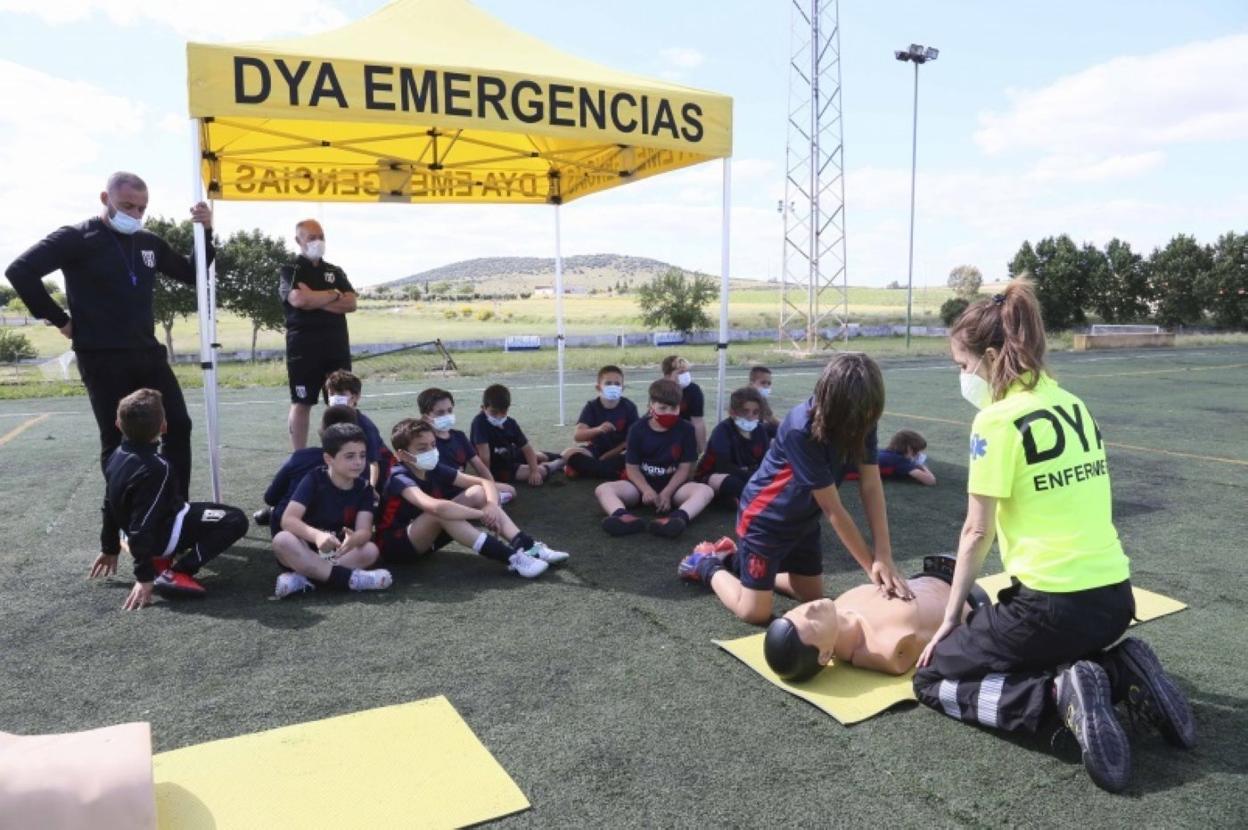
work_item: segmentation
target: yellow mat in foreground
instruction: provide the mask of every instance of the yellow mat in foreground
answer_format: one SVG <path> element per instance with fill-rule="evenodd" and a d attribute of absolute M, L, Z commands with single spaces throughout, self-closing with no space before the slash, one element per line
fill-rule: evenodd
<path fill-rule="evenodd" d="M 770 670 L 763 655 L 763 632 L 728 641 L 714 642 L 771 683 L 813 704 L 845 725 L 856 723 L 878 714 L 898 703 L 915 700 L 912 688 L 913 671 L 895 677 L 834 662 L 813 678 L 800 684 L 788 684 Z M 1142 622 L 1182 610 L 1188 606 L 1179 601 L 1136 587 L 1134 591 L 1138 618 Z M 1009 577 L 1003 573 L 981 578 L 978 582 L 995 602 L 997 591 L 1009 585 Z"/>
<path fill-rule="evenodd" d="M 527 809 L 529 802 L 444 696 L 370 710 L 187 747 L 153 757 L 159 827 L 171 830 L 198 830 L 236 828 L 447 828 L 471 825 Z"/>

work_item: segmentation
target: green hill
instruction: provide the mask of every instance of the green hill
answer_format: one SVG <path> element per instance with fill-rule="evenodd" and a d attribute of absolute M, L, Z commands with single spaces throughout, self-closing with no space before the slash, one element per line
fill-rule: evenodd
<path fill-rule="evenodd" d="M 530 257 L 484 257 L 457 262 L 380 284 L 376 287 L 392 288 L 415 283 L 423 288 L 441 283 L 472 283 L 474 292 L 510 292 L 529 291 L 544 286 L 554 286 L 554 258 Z M 604 290 L 621 285 L 636 287 L 672 268 L 687 270 L 660 260 L 614 254 L 593 254 L 564 257 L 564 285 L 572 292 L 594 289 Z"/>

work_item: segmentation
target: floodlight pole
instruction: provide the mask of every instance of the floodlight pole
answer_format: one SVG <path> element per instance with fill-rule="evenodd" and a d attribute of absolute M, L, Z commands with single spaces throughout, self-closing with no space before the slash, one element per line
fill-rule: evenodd
<path fill-rule="evenodd" d="M 911 346 L 914 238 L 917 170 L 917 125 L 919 66 L 928 61 L 935 60 L 939 53 L 937 49 L 916 44 L 911 44 L 908 50 L 899 50 L 894 53 L 896 60 L 913 62 L 914 68 L 913 124 L 912 133 L 912 172 L 909 241 L 908 273 L 906 318 L 906 350 Z"/>
<path fill-rule="evenodd" d="M 200 337 L 200 367 L 203 373 L 203 388 L 211 488 L 213 501 L 221 503 L 220 460 L 216 366 L 216 356 L 214 348 L 215 328 L 214 290 L 210 284 L 211 277 L 207 261 L 206 250 L 207 239 L 204 226 L 200 223 L 192 223 L 196 275 L 197 309 Z M 193 164 L 192 169 L 192 203 L 196 204 L 204 199 L 203 181 L 201 173 L 202 155 L 200 125 L 199 119 L 191 119 Z M 175 357 L 171 354 L 167 357 L 172 365 Z"/>
<path fill-rule="evenodd" d="M 917 167 L 917 118 L 918 96 L 919 62 L 914 61 L 914 92 L 912 142 L 912 176 L 909 239 L 909 253 L 906 320 L 906 350 L 911 347 L 912 306 L 914 235 Z"/>

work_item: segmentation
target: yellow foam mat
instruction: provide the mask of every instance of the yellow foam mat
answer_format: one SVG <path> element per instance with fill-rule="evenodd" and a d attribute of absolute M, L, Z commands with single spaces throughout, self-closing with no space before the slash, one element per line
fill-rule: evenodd
<path fill-rule="evenodd" d="M 182 830 L 253 828 L 446 828 L 467 826 L 528 809 L 529 801 L 444 696 L 370 710 L 197 745 L 155 755 L 153 760 L 159 828 Z"/>
<path fill-rule="evenodd" d="M 780 679 L 767 665 L 763 652 L 764 632 L 732 640 L 714 642 L 772 684 L 814 705 L 845 725 L 856 723 L 878 714 L 898 703 L 915 700 L 912 687 L 913 670 L 902 676 L 892 676 L 833 661 L 812 679 L 799 684 L 790 684 Z M 1137 587 L 1133 588 L 1137 609 L 1137 616 L 1141 622 L 1177 612 L 1187 607 L 1184 603 Z M 1011 583 L 1006 573 L 981 578 L 978 582 L 995 602 L 997 592 Z"/>

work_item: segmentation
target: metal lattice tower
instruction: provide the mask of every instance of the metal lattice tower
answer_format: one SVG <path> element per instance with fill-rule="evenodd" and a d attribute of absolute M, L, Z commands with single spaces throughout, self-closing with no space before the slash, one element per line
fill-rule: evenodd
<path fill-rule="evenodd" d="M 779 208 L 784 218 L 781 304 L 779 345 L 810 352 L 829 346 L 829 337 L 848 336 L 848 303 L 846 255 L 842 97 L 840 55 L 839 0 L 791 0 L 791 49 L 786 158 L 785 197 Z"/>

